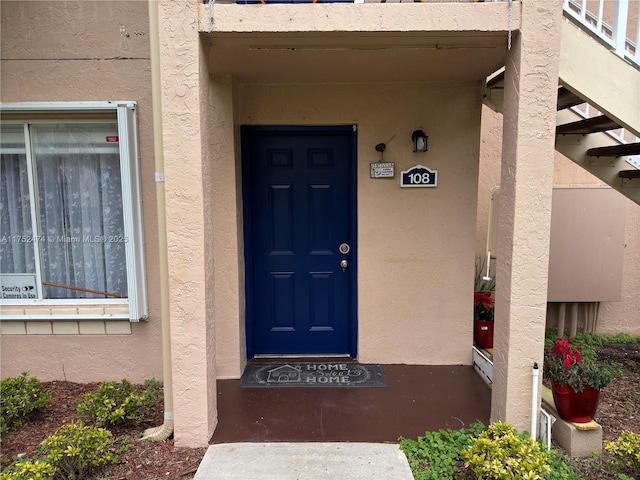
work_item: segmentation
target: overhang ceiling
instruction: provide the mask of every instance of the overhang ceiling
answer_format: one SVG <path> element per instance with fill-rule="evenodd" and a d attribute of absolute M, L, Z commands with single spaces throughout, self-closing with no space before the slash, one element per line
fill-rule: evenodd
<path fill-rule="evenodd" d="M 443 81 L 467 82 L 484 79 L 503 65 L 507 50 L 506 32 L 466 32 L 460 33 L 434 34 L 429 32 L 419 33 L 326 33 L 319 34 L 281 33 L 276 34 L 232 33 L 204 35 L 209 44 L 209 68 L 211 74 L 231 74 L 241 83 L 363 83 Z"/>

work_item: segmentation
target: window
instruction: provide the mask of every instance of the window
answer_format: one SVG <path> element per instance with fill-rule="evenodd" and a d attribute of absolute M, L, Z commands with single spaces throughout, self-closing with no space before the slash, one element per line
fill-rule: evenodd
<path fill-rule="evenodd" d="M 9 304 L 125 302 L 129 304 L 129 319 L 134 322 L 147 316 L 143 269 L 142 232 L 135 127 L 135 103 L 114 104 L 107 102 L 86 104 L 20 104 L 2 105 L 4 118 L 7 110 L 29 114 L 29 120 L 5 120 L 0 127 L 0 247 L 1 301 Z M 52 121 L 38 118 L 38 113 L 50 113 L 72 110 L 85 119 L 77 119 L 67 113 L 64 120 Z M 94 119 L 85 113 L 96 110 L 108 112 L 105 119 Z"/>

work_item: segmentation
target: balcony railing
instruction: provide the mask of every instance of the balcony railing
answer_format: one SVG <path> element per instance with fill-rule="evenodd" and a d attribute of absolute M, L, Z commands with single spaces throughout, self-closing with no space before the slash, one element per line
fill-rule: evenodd
<path fill-rule="evenodd" d="M 636 68 L 640 68 L 640 59 L 637 47 L 640 36 L 640 2 L 629 2 L 629 0 L 619 0 L 612 2 L 604 0 L 594 1 L 581 0 L 580 2 L 573 0 L 564 0 L 564 15 L 581 26 L 594 37 L 607 46 L 617 55 L 633 64 Z M 605 132 L 610 136 L 622 144 L 639 142 L 640 138 L 625 129 L 621 129 Z M 587 103 L 572 107 L 573 111 L 583 118 L 590 118 L 598 116 L 603 113 Z M 587 3 L 592 7 L 597 4 L 597 11 L 589 10 Z"/>
<path fill-rule="evenodd" d="M 583 0 L 579 1 L 573 0 L 564 0 L 564 10 L 565 16 L 577 23 L 621 57 L 633 63 L 636 67 L 640 67 L 640 53 L 637 48 L 640 35 L 640 2 L 625 0 L 610 1 L 604 0 Z M 598 9 L 593 9 L 594 4 Z"/>

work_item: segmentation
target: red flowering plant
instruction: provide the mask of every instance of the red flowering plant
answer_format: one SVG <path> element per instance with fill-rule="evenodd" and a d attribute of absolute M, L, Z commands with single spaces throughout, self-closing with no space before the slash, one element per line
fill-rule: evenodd
<path fill-rule="evenodd" d="M 494 319 L 494 303 L 493 292 L 489 291 L 474 291 L 474 319 L 482 321 L 488 321 L 492 322 Z"/>
<path fill-rule="evenodd" d="M 553 347 L 547 350 L 544 363 L 544 370 L 545 376 L 557 384 L 562 385 L 569 385 L 576 393 L 584 390 L 585 384 L 598 391 L 610 384 L 612 380 L 621 374 L 621 364 L 603 362 L 598 360 L 594 349 L 590 347 L 581 348 L 573 345 L 567 336 L 566 338 L 557 338 Z"/>
<path fill-rule="evenodd" d="M 494 322 L 494 304 L 495 278 L 489 278 L 484 276 L 485 264 L 481 258 L 477 258 L 475 266 L 474 295 L 474 320 Z"/>

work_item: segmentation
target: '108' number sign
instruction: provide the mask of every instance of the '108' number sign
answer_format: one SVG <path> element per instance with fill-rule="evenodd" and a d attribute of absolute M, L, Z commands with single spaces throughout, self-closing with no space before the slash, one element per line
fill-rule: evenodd
<path fill-rule="evenodd" d="M 409 169 L 401 172 L 401 187 L 437 187 L 437 170 L 432 170 L 427 167 L 420 165 L 415 165 Z"/>

